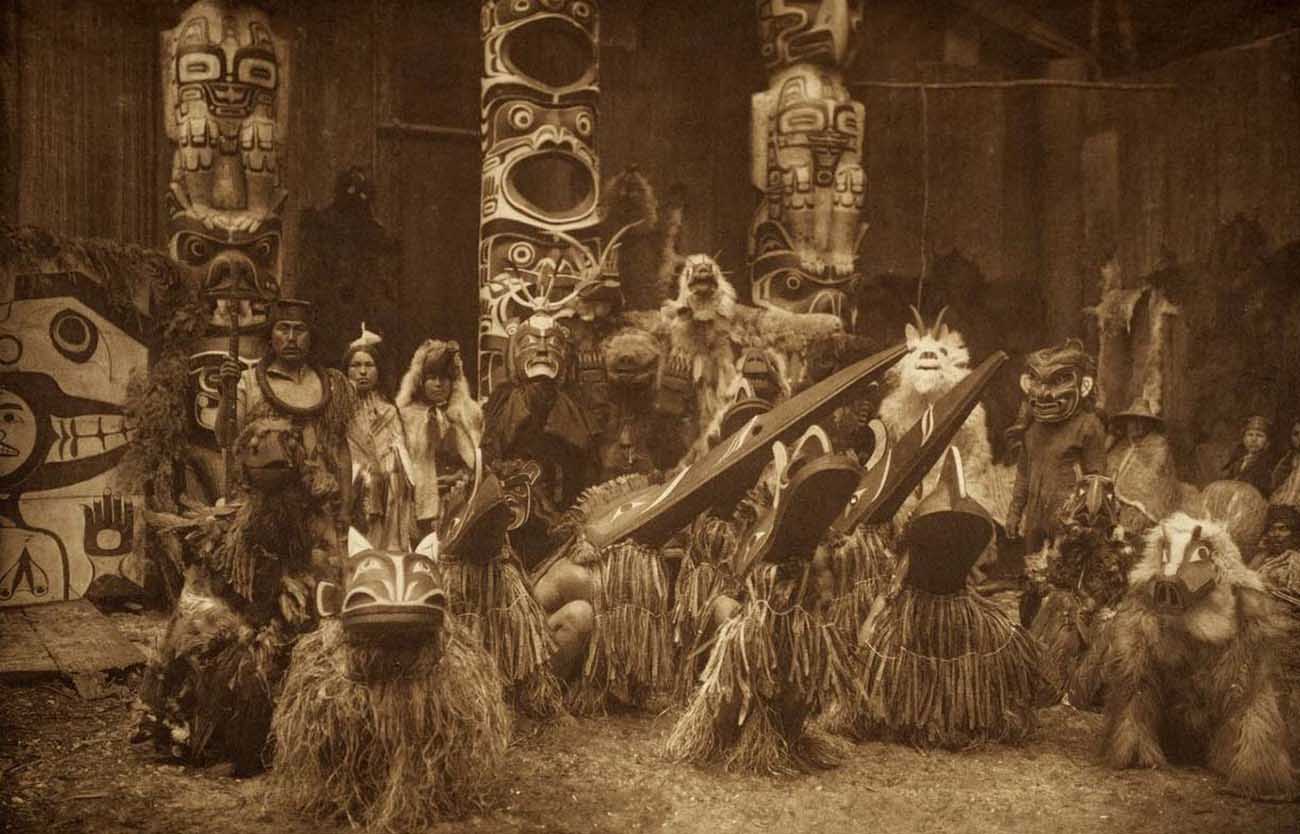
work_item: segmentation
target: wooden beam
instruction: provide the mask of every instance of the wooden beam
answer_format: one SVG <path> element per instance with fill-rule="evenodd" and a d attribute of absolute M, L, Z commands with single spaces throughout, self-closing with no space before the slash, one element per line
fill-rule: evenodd
<path fill-rule="evenodd" d="M 1066 36 L 1054 27 L 1017 5 L 1006 0 L 956 0 L 959 4 L 975 14 L 1027 40 L 1063 57 L 1086 60 L 1095 66 L 1096 60 L 1090 51 Z"/>

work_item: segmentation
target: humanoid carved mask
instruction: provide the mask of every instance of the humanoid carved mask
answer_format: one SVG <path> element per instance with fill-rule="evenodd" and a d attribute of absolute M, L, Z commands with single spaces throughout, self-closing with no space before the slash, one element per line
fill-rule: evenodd
<path fill-rule="evenodd" d="M 543 314 L 535 314 L 518 326 L 511 336 L 510 347 L 511 377 L 517 381 L 552 379 L 561 383 L 565 379 L 569 353 L 569 332 L 551 317 Z"/>
<path fill-rule="evenodd" d="M 1022 390 L 1026 395 L 1036 421 L 1050 423 L 1069 420 L 1093 391 L 1093 361 L 1077 339 L 1069 339 L 1063 346 L 1040 349 L 1026 358 L 1026 369 L 1020 380 Z"/>

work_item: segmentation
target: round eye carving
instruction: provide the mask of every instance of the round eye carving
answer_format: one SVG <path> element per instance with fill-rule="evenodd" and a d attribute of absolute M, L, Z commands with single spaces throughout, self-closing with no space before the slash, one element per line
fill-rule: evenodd
<path fill-rule="evenodd" d="M 513 107 L 508 111 L 507 118 L 511 127 L 517 130 L 526 130 L 531 127 L 534 121 L 534 113 L 530 106 L 520 104 Z"/>
<path fill-rule="evenodd" d="M 590 7 L 584 2 L 574 2 L 570 10 L 575 19 L 584 20 L 590 16 Z"/>
<path fill-rule="evenodd" d="M 577 115 L 575 122 L 576 129 L 581 136 L 588 136 L 592 133 L 593 127 L 593 118 L 591 113 L 585 111 Z"/>
<path fill-rule="evenodd" d="M 787 290 L 791 292 L 798 291 L 802 285 L 802 281 L 800 277 L 794 274 L 788 274 L 785 279 L 785 285 Z"/>
<path fill-rule="evenodd" d="M 252 252 L 259 262 L 265 265 L 274 266 L 278 246 L 278 242 L 276 238 L 272 236 L 265 236 L 255 241 L 252 248 Z"/>
<path fill-rule="evenodd" d="M 57 350 L 66 358 L 79 364 L 87 362 L 95 353 L 99 343 L 99 333 L 97 327 L 86 317 L 70 309 L 65 309 L 54 316 L 50 325 L 50 338 Z"/>
<path fill-rule="evenodd" d="M 177 242 L 177 258 L 188 265 L 201 265 L 207 263 L 214 254 L 209 241 L 201 236 L 192 234 L 182 234 Z"/>

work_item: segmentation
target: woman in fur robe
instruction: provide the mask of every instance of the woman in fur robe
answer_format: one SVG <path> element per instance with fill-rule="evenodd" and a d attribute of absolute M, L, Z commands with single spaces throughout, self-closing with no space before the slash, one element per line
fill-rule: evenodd
<path fill-rule="evenodd" d="M 458 344 L 429 339 L 422 343 L 415 353 L 401 382 L 395 403 L 400 414 L 408 444 L 415 488 L 415 514 L 421 535 L 433 529 L 441 514 L 441 500 L 453 486 L 471 478 L 475 454 L 483 435 L 483 411 L 470 393 L 460 357 Z"/>
<path fill-rule="evenodd" d="M 1112 624 L 1102 671 L 1107 701 L 1102 755 L 1111 768 L 1161 767 L 1170 759 L 1203 763 L 1226 780 L 1229 788 L 1253 797 L 1291 798 L 1296 790 L 1296 775 L 1287 748 L 1287 727 L 1279 708 L 1280 663 L 1289 624 L 1259 575 L 1245 567 L 1232 537 L 1217 522 L 1176 513 L 1148 531 L 1142 557 L 1129 576 L 1129 591 Z"/>

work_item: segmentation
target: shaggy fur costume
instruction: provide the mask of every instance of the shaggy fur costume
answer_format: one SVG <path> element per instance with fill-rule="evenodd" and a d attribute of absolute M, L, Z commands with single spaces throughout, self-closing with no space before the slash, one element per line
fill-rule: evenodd
<path fill-rule="evenodd" d="M 706 434 L 716 415 L 726 407 L 728 395 L 737 383 L 736 362 L 745 347 L 771 348 L 785 357 L 788 366 L 791 359 L 805 352 L 814 341 L 828 338 L 842 331 L 844 325 L 837 316 L 829 314 L 796 314 L 773 308 L 749 307 L 738 303 L 735 289 L 712 257 L 697 254 L 689 256 L 679 276 L 677 297 L 662 306 L 657 331 L 666 336 L 671 354 L 688 361 L 698 400 L 698 434 Z M 701 274 L 712 274 L 714 290 L 706 293 L 692 289 L 692 281 Z M 788 367 L 788 374 L 800 376 L 800 368 Z"/>
<path fill-rule="evenodd" d="M 780 774 L 835 766 L 844 759 L 845 749 L 831 737 L 805 726 L 809 717 L 826 704 L 845 695 L 850 687 L 846 650 L 837 630 L 806 603 L 803 572 L 791 566 L 765 565 L 752 574 L 745 584 L 746 601 L 737 614 L 721 625 L 700 686 L 666 742 L 667 755 L 678 761 L 721 761 L 727 770 Z"/>
<path fill-rule="evenodd" d="M 900 437 L 922 418 L 927 408 L 937 402 L 970 373 L 970 356 L 961 335 L 945 325 L 920 330 L 911 323 L 904 328 L 908 353 L 887 375 L 885 385 L 888 392 L 880 403 L 879 416 L 894 439 Z M 960 450 L 971 496 L 984 506 L 999 524 L 1004 524 L 1015 474 L 1011 467 L 996 465 L 993 461 L 983 406 L 976 404 L 951 443 Z M 928 495 L 938 481 L 940 468 L 936 465 L 925 478 L 921 492 Z M 919 499 L 915 495 L 905 502 L 899 513 L 899 521 L 904 523 Z"/>
<path fill-rule="evenodd" d="M 1164 766 L 1167 758 L 1200 761 L 1225 778 L 1230 789 L 1255 797 L 1291 796 L 1296 788 L 1296 775 L 1287 751 L 1287 729 L 1278 707 L 1279 662 L 1289 624 L 1257 574 L 1243 566 L 1237 546 L 1222 526 L 1177 513 L 1149 531 L 1142 559 L 1130 574 L 1128 594 L 1113 621 L 1103 671 L 1107 697 L 1103 752 L 1106 763 L 1115 768 Z M 1156 607 L 1153 582 L 1189 565 L 1193 553 L 1209 559 L 1218 577 L 1211 591 L 1175 612 Z"/>
<path fill-rule="evenodd" d="M 509 737 L 510 721 L 495 663 L 455 618 L 445 619 L 437 636 L 418 647 L 398 649 L 351 644 L 336 619 L 327 621 L 317 631 L 301 640 L 295 650 L 273 720 L 277 762 L 271 777 L 275 799 L 318 819 L 345 819 L 352 824 L 379 831 L 418 831 L 445 816 L 460 816 L 480 808 L 495 787 Z"/>

